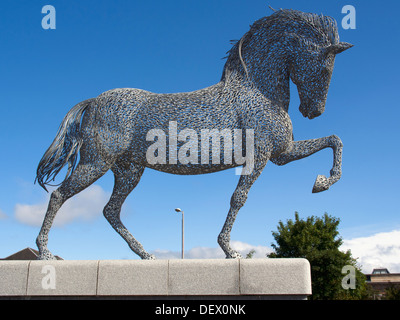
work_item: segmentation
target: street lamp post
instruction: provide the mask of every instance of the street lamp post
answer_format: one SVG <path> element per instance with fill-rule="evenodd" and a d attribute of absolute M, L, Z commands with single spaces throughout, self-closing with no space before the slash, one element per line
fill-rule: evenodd
<path fill-rule="evenodd" d="M 176 208 L 175 211 L 178 212 L 182 213 L 182 245 L 181 258 L 184 259 L 184 211 L 179 208 Z"/>

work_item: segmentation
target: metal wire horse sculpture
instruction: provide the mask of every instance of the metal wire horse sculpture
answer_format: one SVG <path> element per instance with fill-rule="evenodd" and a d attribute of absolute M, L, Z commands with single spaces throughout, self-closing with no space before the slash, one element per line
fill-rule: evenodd
<path fill-rule="evenodd" d="M 192 92 L 168 94 L 158 94 L 138 89 L 114 89 L 78 104 L 67 113 L 55 138 L 38 165 L 36 181 L 43 187 L 51 182 L 64 166 L 68 164 L 67 176 L 59 188 L 52 192 L 42 227 L 36 241 L 39 251 L 39 259 L 55 259 L 47 247 L 49 232 L 56 213 L 65 201 L 89 186 L 111 169 L 115 177 L 115 185 L 110 199 L 104 209 L 104 216 L 129 245 L 131 249 L 143 259 L 154 259 L 132 235 L 120 221 L 121 206 L 128 195 L 137 185 L 145 167 L 175 174 L 193 175 L 214 172 L 243 165 L 235 161 L 220 163 L 200 163 L 194 160 L 185 163 L 174 160 L 168 145 L 172 143 L 168 138 L 168 126 L 174 123 L 177 129 L 188 129 L 197 132 L 205 128 L 219 130 L 254 129 L 254 163 L 251 171 L 241 175 L 231 199 L 229 212 L 217 241 L 228 258 L 240 258 L 240 254 L 230 247 L 230 233 L 239 210 L 245 203 L 248 192 L 269 160 L 279 166 L 303 158 L 328 147 L 333 149 L 334 159 L 330 177 L 318 176 L 313 188 L 313 193 L 326 190 L 341 177 L 342 142 L 337 136 L 293 142 L 292 125 L 288 112 L 290 94 L 289 89 L 290 78 L 297 86 L 301 104 L 299 108 L 304 117 L 311 119 L 323 113 L 336 55 L 353 45 L 339 41 L 337 26 L 334 18 L 292 10 L 279 10 L 268 16 L 257 20 L 243 37 L 235 43 L 229 52 L 220 82 L 207 88 Z M 170 163 L 148 161 L 147 153 L 151 143 L 147 137 L 148 132 L 156 128 L 167 131 L 167 145 L 158 149 L 158 155 L 167 154 L 170 158 Z M 233 148 L 242 148 L 240 152 L 245 151 L 245 143 Z M 189 150 L 200 153 L 197 148 Z M 179 140 L 178 146 L 182 146 L 183 141 Z"/>

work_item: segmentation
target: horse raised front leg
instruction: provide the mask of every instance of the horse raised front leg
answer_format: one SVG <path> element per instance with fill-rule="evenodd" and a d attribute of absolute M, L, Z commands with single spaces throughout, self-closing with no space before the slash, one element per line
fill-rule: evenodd
<path fill-rule="evenodd" d="M 238 184 L 232 196 L 230 204 L 230 209 L 227 217 L 223 227 L 218 237 L 218 242 L 220 246 L 225 253 L 227 258 L 242 258 L 241 255 L 230 247 L 230 235 L 234 222 L 239 211 L 246 201 L 248 192 L 253 184 L 261 173 L 267 162 L 267 160 L 259 162 L 255 162 L 255 166 L 252 172 L 248 175 L 242 175 L 239 180 Z"/>
<path fill-rule="evenodd" d="M 339 137 L 332 135 L 332 136 L 314 139 L 299 141 L 293 141 L 286 151 L 275 158 L 271 159 L 272 162 L 278 165 L 283 165 L 295 160 L 298 160 L 309 156 L 319 151 L 328 147 L 333 148 L 333 166 L 330 172 L 330 177 L 328 178 L 322 175 L 318 175 L 313 187 L 312 192 L 315 193 L 327 190 L 332 185 L 339 180 L 341 176 L 342 154 L 343 145 Z"/>

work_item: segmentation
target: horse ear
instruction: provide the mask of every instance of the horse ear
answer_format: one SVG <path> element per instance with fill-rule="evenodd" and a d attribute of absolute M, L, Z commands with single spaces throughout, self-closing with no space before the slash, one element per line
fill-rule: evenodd
<path fill-rule="evenodd" d="M 353 47 L 353 45 L 349 43 L 345 42 L 340 42 L 340 43 L 332 45 L 329 46 L 324 49 L 326 50 L 324 50 L 326 54 L 329 53 L 337 54 L 342 52 L 352 47 Z"/>

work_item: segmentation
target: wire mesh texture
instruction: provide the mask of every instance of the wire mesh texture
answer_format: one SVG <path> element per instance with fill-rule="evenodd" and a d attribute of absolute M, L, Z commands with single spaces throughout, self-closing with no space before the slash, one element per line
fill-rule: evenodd
<path fill-rule="evenodd" d="M 339 40 L 337 24 L 334 18 L 282 8 L 254 22 L 240 40 L 234 42 L 228 54 L 221 79 L 217 84 L 192 92 L 159 94 L 139 89 L 123 88 L 108 91 L 78 104 L 67 113 L 55 138 L 38 165 L 36 181 L 44 188 L 51 182 L 64 166 L 68 165 L 67 176 L 57 189 L 52 193 L 42 227 L 36 240 L 40 259 L 55 259 L 47 247 L 49 232 L 55 215 L 65 201 L 89 186 L 111 169 L 115 176 L 115 185 L 110 199 L 104 209 L 104 216 L 135 253 L 143 259 L 154 259 L 132 235 L 120 221 L 121 206 L 128 195 L 136 186 L 145 168 L 181 175 L 192 175 L 209 173 L 236 167 L 240 171 L 239 181 L 230 201 L 230 207 L 226 220 L 218 237 L 218 242 L 227 258 L 240 258 L 240 254 L 230 247 L 230 233 L 239 209 L 245 204 L 249 190 L 261 173 L 268 161 L 281 165 L 306 157 L 325 148 L 332 148 L 334 159 L 330 177 L 318 175 L 312 192 L 325 191 L 341 177 L 342 142 L 336 135 L 321 138 L 299 141 L 293 141 L 292 123 L 288 113 L 290 95 L 289 90 L 290 79 L 297 86 L 300 102 L 299 109 L 303 116 L 312 119 L 323 114 L 336 54 L 353 46 Z"/>

